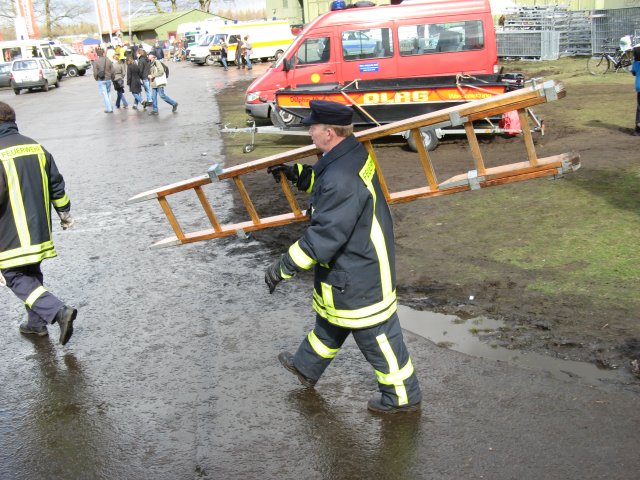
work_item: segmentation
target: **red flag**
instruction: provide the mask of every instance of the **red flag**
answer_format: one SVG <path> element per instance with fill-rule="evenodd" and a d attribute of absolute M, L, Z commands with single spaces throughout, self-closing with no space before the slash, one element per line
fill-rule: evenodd
<path fill-rule="evenodd" d="M 32 0 L 17 0 L 18 10 L 18 16 L 23 17 L 26 25 L 28 34 L 30 38 L 39 38 L 40 34 L 36 20 L 33 7 Z"/>

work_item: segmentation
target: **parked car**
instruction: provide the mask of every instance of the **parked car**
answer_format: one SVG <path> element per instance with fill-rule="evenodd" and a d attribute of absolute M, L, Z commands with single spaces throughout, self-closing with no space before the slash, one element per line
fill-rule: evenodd
<path fill-rule="evenodd" d="M 20 94 L 22 89 L 27 89 L 30 91 L 34 88 L 40 88 L 44 91 L 48 91 L 51 84 L 60 87 L 59 80 L 56 69 L 45 58 L 32 58 L 24 59 L 14 60 L 11 65 L 10 79 L 13 90 L 16 95 Z"/>
<path fill-rule="evenodd" d="M 0 87 L 9 87 L 11 83 L 10 81 L 10 77 L 11 63 L 7 62 L 9 63 L 0 63 Z"/>

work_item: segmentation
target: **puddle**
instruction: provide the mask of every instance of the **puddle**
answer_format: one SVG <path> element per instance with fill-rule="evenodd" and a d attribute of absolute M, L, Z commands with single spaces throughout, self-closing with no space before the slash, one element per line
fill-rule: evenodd
<path fill-rule="evenodd" d="M 402 327 L 406 330 L 426 338 L 439 345 L 466 354 L 491 360 L 500 361 L 530 369 L 549 372 L 555 377 L 560 379 L 577 378 L 594 385 L 609 385 L 614 382 L 628 383 L 629 379 L 622 370 L 603 370 L 590 363 L 565 360 L 535 353 L 507 349 L 503 347 L 496 347 L 482 341 L 477 334 L 472 333 L 499 329 L 505 326 L 504 322 L 482 317 L 467 320 L 463 320 L 456 316 L 416 310 L 400 305 L 398 311 Z"/>

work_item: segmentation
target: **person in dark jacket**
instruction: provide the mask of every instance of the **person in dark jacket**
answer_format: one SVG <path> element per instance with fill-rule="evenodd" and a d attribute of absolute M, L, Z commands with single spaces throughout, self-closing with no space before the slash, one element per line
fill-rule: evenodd
<path fill-rule="evenodd" d="M 158 42 L 156 42 L 152 52 L 154 52 L 157 59 L 160 60 L 164 59 L 164 52 L 162 47 L 160 43 Z"/>
<path fill-rule="evenodd" d="M 152 94 L 151 90 L 150 81 L 148 77 L 150 73 L 151 63 L 148 58 L 146 51 L 141 46 L 138 50 L 138 66 L 143 83 L 143 87 L 145 91 L 145 95 L 146 99 L 143 104 L 144 108 L 152 105 Z"/>
<path fill-rule="evenodd" d="M 315 327 L 302 342 L 296 353 L 282 352 L 278 357 L 285 368 L 296 375 L 303 385 L 313 388 L 350 334 L 375 371 L 381 395 L 368 401 L 368 409 L 377 413 L 409 412 L 419 410 L 422 397 L 419 385 L 402 333 L 397 314 L 394 237 L 391 214 L 378 178 L 374 161 L 353 135 L 352 109 L 335 102 L 312 100 L 310 104 L 311 114 L 301 122 L 310 126 L 309 132 L 314 143 L 324 154 L 313 167 L 299 164 L 293 166 L 281 165 L 268 168 L 277 181 L 285 177 L 301 190 L 310 192 L 310 224 L 300 239 L 267 268 L 264 279 L 272 294 L 279 282 L 303 270 L 314 269 L 313 307 L 316 313 Z"/>
<path fill-rule="evenodd" d="M 133 109 L 137 109 L 139 104 L 143 104 L 142 98 L 140 94 L 142 90 L 142 79 L 139 68 L 137 64 L 133 59 L 132 56 L 127 56 L 127 76 L 126 81 L 130 91 L 134 99 Z"/>
<path fill-rule="evenodd" d="M 0 101 L 0 278 L 24 304 L 27 312 L 27 320 L 21 323 L 19 329 L 21 333 L 40 337 L 48 335 L 47 325 L 58 323 L 60 330 L 59 342 L 64 346 L 72 336 L 77 310 L 66 305 L 43 286 L 43 276 L 40 266 L 43 259 L 56 257 L 51 228 L 51 205 L 58 214 L 63 229 L 70 228 L 74 222 L 70 214 L 71 203 L 65 191 L 65 183 L 51 154 L 35 141 L 18 133 L 14 108 Z"/>

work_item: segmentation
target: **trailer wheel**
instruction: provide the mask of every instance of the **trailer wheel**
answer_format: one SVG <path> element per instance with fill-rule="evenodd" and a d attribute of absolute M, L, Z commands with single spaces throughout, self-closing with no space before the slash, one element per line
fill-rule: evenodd
<path fill-rule="evenodd" d="M 243 153 L 248 153 L 252 152 L 255 148 L 255 145 L 253 144 L 248 143 L 243 146 Z"/>
<path fill-rule="evenodd" d="M 437 147 L 438 143 L 438 138 L 434 130 L 429 129 L 425 127 L 420 130 L 423 140 L 423 142 L 427 151 L 433 151 Z M 409 133 L 407 138 L 407 142 L 410 150 L 414 152 L 418 152 L 417 147 L 414 139 L 410 132 Z"/>

